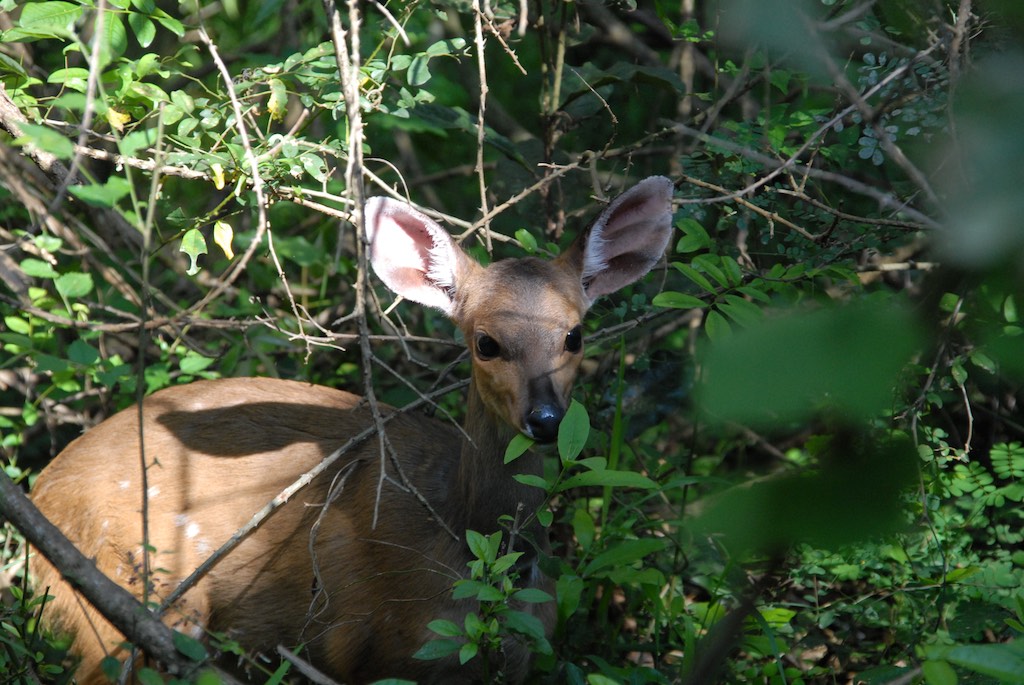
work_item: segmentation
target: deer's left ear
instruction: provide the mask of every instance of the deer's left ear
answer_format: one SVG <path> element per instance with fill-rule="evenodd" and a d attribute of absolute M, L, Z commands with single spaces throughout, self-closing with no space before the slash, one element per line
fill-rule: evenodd
<path fill-rule="evenodd" d="M 581 283 L 590 304 L 599 297 L 613 292 L 643 277 L 662 258 L 672 232 L 672 205 L 673 183 L 663 176 L 653 176 L 645 179 L 613 200 L 580 236 L 564 258 L 575 261 L 581 270 Z"/>

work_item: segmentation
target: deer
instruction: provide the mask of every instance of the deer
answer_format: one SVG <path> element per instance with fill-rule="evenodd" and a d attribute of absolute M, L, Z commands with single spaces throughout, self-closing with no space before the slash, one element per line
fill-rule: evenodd
<path fill-rule="evenodd" d="M 542 475 L 544 452 L 532 449 L 507 465 L 502 457 L 510 440 L 519 432 L 542 444 L 555 441 L 584 351 L 582 318 L 594 301 L 642 278 L 661 260 L 672 232 L 672 181 L 652 175 L 612 200 L 566 250 L 551 260 L 529 255 L 480 265 L 439 224 L 408 203 L 378 196 L 365 201 L 363 227 L 370 265 L 384 285 L 403 299 L 442 311 L 461 332 L 469 350 L 471 370 L 463 425 L 379 404 L 384 431 L 402 473 L 382 478 L 379 440 L 365 439 L 280 507 L 181 596 L 162 617 L 169 626 L 202 641 L 213 631 L 224 633 L 255 655 L 274 654 L 278 644 L 303 645 L 302 656 L 328 676 L 349 684 L 396 676 L 424 683 L 478 682 L 486 671 L 494 680 L 523 681 L 531 665 L 530 646 L 510 636 L 486 665 L 480 657 L 461 667 L 456 656 L 424 661 L 412 656 L 435 635 L 426 626 L 436 618 L 462 623 L 475 601 L 452 599 L 452 582 L 465 576 L 472 557 L 464 536 L 466 529 L 491 534 L 513 519 L 524 523 L 515 538 L 519 584 L 553 591 L 554 582 L 540 571 L 539 560 L 551 551 L 547 534 L 534 515 L 547 493 L 515 480 L 516 473 Z M 254 377 L 202 380 L 160 390 L 76 437 L 38 476 L 32 495 L 35 504 L 106 575 L 141 598 L 147 582 L 151 602 L 165 597 L 261 507 L 376 419 L 362 397 L 344 391 L 292 380 Z M 44 616 L 54 630 L 72 636 L 79 685 L 107 682 L 100 665 L 105 656 L 127 657 L 123 636 L 80 596 L 41 554 L 31 561 L 38 586 L 53 596 Z M 143 578 L 142 463 L 146 468 L 150 575 Z M 527 604 L 550 637 L 556 619 L 553 604 Z"/>

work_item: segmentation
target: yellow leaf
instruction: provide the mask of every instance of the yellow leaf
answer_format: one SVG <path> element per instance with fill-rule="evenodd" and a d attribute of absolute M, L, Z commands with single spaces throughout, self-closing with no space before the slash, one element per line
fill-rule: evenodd
<path fill-rule="evenodd" d="M 223 221 L 219 220 L 215 222 L 213 231 L 214 241 L 222 250 L 228 259 L 233 259 L 233 254 L 232 244 L 233 236 L 233 229 L 231 225 Z"/>
<path fill-rule="evenodd" d="M 107 120 L 110 126 L 119 133 L 124 132 L 124 125 L 130 121 L 131 119 L 130 115 L 121 112 L 113 108 L 108 108 L 105 114 Z"/>
<path fill-rule="evenodd" d="M 268 104 L 268 110 L 272 119 L 278 121 L 283 120 L 286 113 L 288 99 L 285 84 L 279 79 L 275 78 L 270 80 L 270 96 Z"/>
<path fill-rule="evenodd" d="M 211 166 L 212 175 L 216 190 L 222 190 L 225 186 L 225 180 L 223 168 L 220 163 L 213 163 Z"/>

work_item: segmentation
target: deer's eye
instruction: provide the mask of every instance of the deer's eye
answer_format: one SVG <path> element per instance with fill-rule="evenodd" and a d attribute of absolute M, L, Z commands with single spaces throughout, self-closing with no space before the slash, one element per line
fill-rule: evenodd
<path fill-rule="evenodd" d="M 476 337 L 475 347 L 478 358 L 482 360 L 488 360 L 493 359 L 499 356 L 501 352 L 501 348 L 499 344 L 495 339 L 484 333 L 478 333 Z"/>
<path fill-rule="evenodd" d="M 575 325 L 567 334 L 565 340 L 565 351 L 572 353 L 578 353 L 582 347 L 582 331 L 580 325 Z"/>

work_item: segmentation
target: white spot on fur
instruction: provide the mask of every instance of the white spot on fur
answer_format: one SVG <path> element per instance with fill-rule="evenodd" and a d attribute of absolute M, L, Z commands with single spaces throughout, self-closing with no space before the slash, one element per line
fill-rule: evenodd
<path fill-rule="evenodd" d="M 118 487 L 122 490 L 128 490 L 131 484 L 129 480 L 123 480 L 118 482 Z"/>
<path fill-rule="evenodd" d="M 155 499 L 160 493 L 160 488 L 157 486 L 150 486 L 147 492 L 147 497 L 150 499 Z"/>
<path fill-rule="evenodd" d="M 188 515 L 183 513 L 179 513 L 174 517 L 176 527 L 181 527 L 185 526 L 188 522 Z"/>
<path fill-rule="evenodd" d="M 200 528 L 198 524 L 194 522 L 190 522 L 186 527 L 185 533 L 187 538 L 192 539 L 196 538 L 199 534 Z"/>

